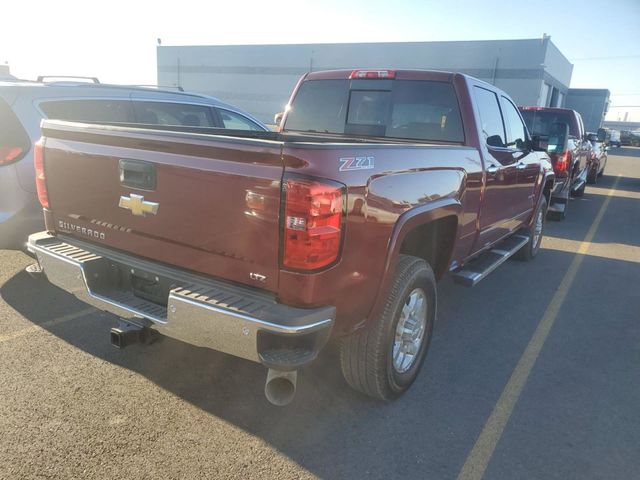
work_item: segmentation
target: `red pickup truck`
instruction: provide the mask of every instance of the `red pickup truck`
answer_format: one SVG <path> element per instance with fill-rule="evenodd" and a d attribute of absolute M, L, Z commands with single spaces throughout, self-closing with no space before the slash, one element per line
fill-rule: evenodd
<path fill-rule="evenodd" d="M 566 218 L 570 195 L 578 197 L 583 195 L 589 179 L 589 174 L 596 162 L 592 162 L 592 146 L 587 137 L 581 115 L 577 112 L 570 109 L 547 107 L 522 106 L 518 107 L 530 133 L 547 139 L 549 154 L 555 174 L 555 184 L 549 200 L 548 212 L 552 219 L 562 220 Z"/>
<path fill-rule="evenodd" d="M 297 370 L 314 360 L 329 338 L 340 340 L 342 369 L 347 382 L 359 391 L 383 399 L 393 399 L 409 388 L 425 359 L 436 315 L 436 281 L 450 271 L 461 284 L 473 285 L 514 254 L 525 260 L 535 256 L 540 246 L 548 200 L 555 180 L 543 140 L 530 137 L 516 107 L 505 93 L 477 79 L 460 74 L 424 71 L 352 70 L 316 72 L 305 75 L 294 90 L 279 132 L 242 132 L 206 128 L 84 124 L 45 120 L 35 154 L 38 194 L 44 210 L 47 231 L 32 235 L 28 243 L 49 281 L 89 303 L 120 316 L 120 325 L 111 331 L 111 342 L 118 347 L 147 340 L 154 331 L 194 344 L 262 363 L 269 369 L 265 391 L 270 402 L 286 405 L 294 395 Z"/>

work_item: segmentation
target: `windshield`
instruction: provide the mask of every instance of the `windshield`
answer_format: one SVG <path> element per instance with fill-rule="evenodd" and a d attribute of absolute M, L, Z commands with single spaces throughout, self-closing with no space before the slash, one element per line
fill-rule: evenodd
<path fill-rule="evenodd" d="M 456 95 L 452 85 L 444 82 L 401 80 L 345 80 L 313 80 L 304 82 L 296 95 L 286 120 L 284 131 L 310 132 L 408 139 L 427 141 L 464 142 L 462 123 Z"/>

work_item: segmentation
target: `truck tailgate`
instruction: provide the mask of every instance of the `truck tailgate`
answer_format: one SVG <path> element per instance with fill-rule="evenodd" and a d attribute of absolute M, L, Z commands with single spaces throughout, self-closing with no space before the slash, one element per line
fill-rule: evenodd
<path fill-rule="evenodd" d="M 103 127 L 45 122 L 42 127 L 45 140 L 44 161 L 48 194 L 55 228 L 58 232 L 187 269 L 274 291 L 277 287 L 279 256 L 279 218 L 281 182 L 283 171 L 280 142 L 208 135 Z"/>

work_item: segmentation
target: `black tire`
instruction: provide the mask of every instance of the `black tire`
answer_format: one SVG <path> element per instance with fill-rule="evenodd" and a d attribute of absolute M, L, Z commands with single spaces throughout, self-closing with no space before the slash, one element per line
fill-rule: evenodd
<path fill-rule="evenodd" d="M 400 255 L 395 270 L 392 286 L 382 313 L 372 324 L 342 339 L 341 348 L 341 366 L 344 377 L 351 387 L 367 395 L 384 400 L 391 400 L 398 397 L 407 391 L 416 378 L 424 361 L 430 342 L 436 315 L 437 302 L 436 283 L 433 271 L 427 262 L 414 256 Z M 401 373 L 394 367 L 393 352 L 397 326 L 400 319 L 400 315 L 410 297 L 417 289 L 422 289 L 426 300 L 425 322 L 420 347 L 408 369 Z"/>
<path fill-rule="evenodd" d="M 545 220 L 547 209 L 547 204 L 546 197 L 543 197 L 535 212 L 532 222 L 528 229 L 529 240 L 514 256 L 517 260 L 528 261 L 534 258 L 538 254 L 544 233 Z M 539 234 L 536 239 L 536 232 L 538 221 L 541 223 Z"/>
<path fill-rule="evenodd" d="M 597 177 L 599 176 L 596 169 L 596 173 L 591 174 L 591 172 L 587 177 L 587 183 L 590 184 L 596 184 L 597 182 Z"/>

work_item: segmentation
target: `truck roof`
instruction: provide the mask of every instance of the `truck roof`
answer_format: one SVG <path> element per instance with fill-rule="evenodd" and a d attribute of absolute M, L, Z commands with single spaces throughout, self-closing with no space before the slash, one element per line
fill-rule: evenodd
<path fill-rule="evenodd" d="M 530 106 L 519 106 L 518 109 L 525 111 L 544 111 L 560 113 L 571 113 L 571 114 L 575 113 L 575 110 L 566 108 L 552 107 Z"/>
<path fill-rule="evenodd" d="M 455 76 L 467 76 L 463 74 L 444 71 L 428 70 L 377 69 L 364 68 L 362 69 L 349 69 L 331 70 L 312 72 L 306 75 L 305 80 L 365 78 L 386 78 L 402 80 L 432 80 L 437 81 L 452 82 Z M 369 73 L 373 74 L 380 73 L 381 77 L 356 77 L 356 73 Z M 383 76 L 385 71 L 387 76 Z"/>

